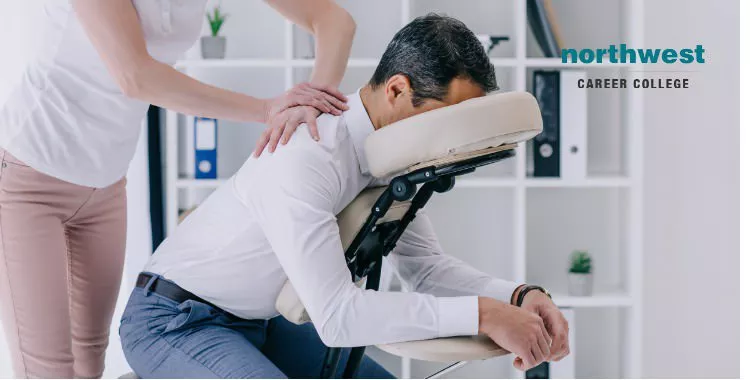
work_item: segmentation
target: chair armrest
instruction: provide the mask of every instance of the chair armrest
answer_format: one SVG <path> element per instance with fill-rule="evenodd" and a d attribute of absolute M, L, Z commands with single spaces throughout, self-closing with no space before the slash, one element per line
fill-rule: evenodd
<path fill-rule="evenodd" d="M 468 361 L 483 360 L 508 354 L 508 351 L 498 346 L 489 338 L 483 335 L 476 336 L 467 336 L 442 338 L 427 340 L 378 345 L 377 347 L 384 351 L 397 356 L 426 361 L 448 363 L 462 361 Z"/>

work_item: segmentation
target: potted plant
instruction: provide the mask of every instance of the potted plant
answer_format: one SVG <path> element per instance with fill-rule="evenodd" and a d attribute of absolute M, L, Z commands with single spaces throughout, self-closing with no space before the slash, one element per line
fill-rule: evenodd
<path fill-rule="evenodd" d="M 592 268 L 592 261 L 588 251 L 576 250 L 571 255 L 570 265 L 568 278 L 569 290 L 570 295 L 575 296 L 591 296 L 593 292 L 593 276 L 591 272 Z"/>
<path fill-rule="evenodd" d="M 213 12 L 207 12 L 206 14 L 211 30 L 211 36 L 206 36 L 202 37 L 201 41 L 202 55 L 204 59 L 222 59 L 225 57 L 226 47 L 226 38 L 218 35 L 228 15 L 222 13 L 220 7 L 218 6 L 213 9 Z"/>

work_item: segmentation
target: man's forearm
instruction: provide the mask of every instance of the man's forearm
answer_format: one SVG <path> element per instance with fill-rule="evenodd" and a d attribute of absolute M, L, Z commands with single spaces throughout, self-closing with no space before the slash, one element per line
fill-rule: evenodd
<path fill-rule="evenodd" d="M 492 298 L 507 304 L 513 300 L 520 284 L 496 278 L 472 267 L 456 258 L 441 254 L 440 255 L 414 256 L 392 255 L 393 264 L 403 279 L 409 283 L 414 291 L 440 296 L 475 295 Z"/>

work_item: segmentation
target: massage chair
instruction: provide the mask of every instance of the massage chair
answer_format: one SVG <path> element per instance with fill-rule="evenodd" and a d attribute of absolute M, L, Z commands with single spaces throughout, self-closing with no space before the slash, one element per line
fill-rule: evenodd
<path fill-rule="evenodd" d="M 540 133 L 543 127 L 540 110 L 534 97 L 526 92 L 494 93 L 417 115 L 386 126 L 368 136 L 365 146 L 367 160 L 372 175 L 381 179 L 390 179 L 388 186 L 366 189 L 336 216 L 344 249 L 344 257 L 351 274 L 352 281 L 368 289 L 378 290 L 383 258 L 390 253 L 409 224 L 435 193 L 446 193 L 453 188 L 457 177 L 471 173 L 479 167 L 496 163 L 514 156 L 516 146 Z M 509 354 L 486 336 L 465 336 L 377 345 L 381 350 L 397 356 L 427 361 L 450 363 L 447 367 L 427 378 L 441 376 L 471 361 L 487 359 Z M 289 321 L 296 324 L 311 323 L 310 319 L 292 285 L 287 281 L 277 299 L 275 308 Z M 331 378 L 336 374 L 342 348 L 329 348 L 322 369 L 321 378 Z M 356 347 L 351 350 L 344 372 L 344 378 L 353 378 L 365 352 L 365 347 Z"/>

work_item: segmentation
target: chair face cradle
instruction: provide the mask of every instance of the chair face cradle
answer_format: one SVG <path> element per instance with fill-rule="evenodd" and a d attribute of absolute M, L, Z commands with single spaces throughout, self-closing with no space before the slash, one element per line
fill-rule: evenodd
<path fill-rule="evenodd" d="M 345 259 L 354 283 L 366 281 L 366 289 L 378 290 L 382 260 L 390 253 L 409 224 L 435 193 L 446 193 L 454 187 L 456 177 L 474 172 L 479 167 L 495 163 L 514 156 L 517 143 L 530 139 L 541 131 L 541 115 L 535 99 L 528 93 L 509 93 L 492 95 L 421 114 L 379 130 L 368 137 L 366 148 L 368 159 L 373 175 L 383 177 L 399 172 L 404 173 L 393 178 L 388 186 L 365 190 L 338 215 L 338 223 L 345 252 Z M 381 349 L 395 355 L 440 362 L 460 362 L 500 356 L 509 353 L 487 338 L 481 337 L 458 337 L 380 345 Z M 300 324 L 311 321 L 288 281 L 278 298 L 276 305 L 279 312 L 292 322 Z M 321 374 L 322 379 L 334 377 L 342 348 L 329 348 L 325 360 Z M 344 373 L 344 378 L 353 378 L 364 354 L 365 347 L 354 347 L 351 352 Z M 397 135 L 407 142 L 396 149 L 390 144 Z M 376 151 L 386 147 L 391 155 L 378 155 Z M 419 140 L 425 144 L 424 152 L 417 149 Z M 455 363 L 449 369 L 458 368 L 461 364 Z M 462 120 L 469 122 L 464 127 Z"/>

